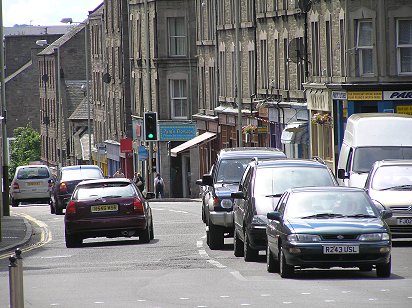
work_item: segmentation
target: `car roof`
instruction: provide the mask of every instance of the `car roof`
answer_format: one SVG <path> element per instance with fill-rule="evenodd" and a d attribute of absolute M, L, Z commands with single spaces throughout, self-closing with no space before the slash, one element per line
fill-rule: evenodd
<path fill-rule="evenodd" d="M 105 178 L 101 179 L 97 179 L 85 180 L 79 183 L 78 186 L 81 186 L 89 184 L 102 183 L 132 183 L 132 180 L 131 180 L 127 178 Z"/>
<path fill-rule="evenodd" d="M 61 168 L 61 170 L 69 170 L 86 169 L 99 169 L 100 171 L 100 167 L 96 165 L 74 165 L 70 166 L 66 166 Z"/>
<path fill-rule="evenodd" d="M 376 165 L 379 166 L 387 166 L 404 165 L 412 165 L 412 160 L 410 159 L 387 159 L 383 160 L 375 162 Z"/>
<path fill-rule="evenodd" d="M 324 164 L 316 160 L 306 159 L 283 159 L 281 160 L 272 160 L 260 161 L 255 165 L 259 168 L 272 167 L 309 167 L 322 168 L 326 168 L 328 167 Z"/>
<path fill-rule="evenodd" d="M 219 157 L 224 158 L 229 158 L 256 157 L 254 156 L 261 157 L 268 157 L 272 156 L 281 157 L 286 157 L 286 156 L 283 152 L 278 149 L 274 148 L 262 147 L 238 147 L 236 148 L 228 148 L 222 149 L 219 153 Z"/>
<path fill-rule="evenodd" d="M 28 168 L 45 168 L 49 169 L 47 165 L 41 165 L 37 164 L 35 165 L 25 165 L 19 166 L 15 169 Z"/>
<path fill-rule="evenodd" d="M 366 191 L 362 188 L 355 187 L 337 186 L 310 186 L 306 187 L 298 187 L 289 189 L 290 192 L 295 192 L 293 193 L 302 192 L 337 192 L 335 193 L 342 192 L 364 192 Z"/>

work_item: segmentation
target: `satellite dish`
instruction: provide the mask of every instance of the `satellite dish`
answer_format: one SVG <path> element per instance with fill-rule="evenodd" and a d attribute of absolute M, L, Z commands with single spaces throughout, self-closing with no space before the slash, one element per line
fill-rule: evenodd
<path fill-rule="evenodd" d="M 103 74 L 102 78 L 103 82 L 107 83 L 107 84 L 111 82 L 111 77 L 109 73 L 104 73 L 106 74 Z"/>
<path fill-rule="evenodd" d="M 311 8 L 312 2 L 314 1 L 310 0 L 299 0 L 298 3 L 298 5 L 301 11 L 305 13 L 308 12 Z"/>
<path fill-rule="evenodd" d="M 295 38 L 290 41 L 288 49 L 289 51 L 289 58 L 292 62 L 296 63 L 304 59 L 304 49 L 303 42 L 301 38 Z"/>

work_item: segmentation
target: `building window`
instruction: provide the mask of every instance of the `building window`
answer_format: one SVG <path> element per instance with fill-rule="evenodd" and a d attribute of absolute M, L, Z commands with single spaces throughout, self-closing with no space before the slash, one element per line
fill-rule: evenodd
<path fill-rule="evenodd" d="M 258 3 L 258 12 L 261 13 L 266 13 L 267 11 L 267 0 L 259 0 Z"/>
<path fill-rule="evenodd" d="M 216 89 L 216 85 L 215 68 L 213 67 L 209 67 L 209 90 L 210 100 L 209 98 L 210 104 L 209 109 L 214 110 L 217 106 Z"/>
<path fill-rule="evenodd" d="M 224 1 L 218 1 L 218 8 L 217 6 L 218 12 L 217 11 L 218 18 L 218 25 L 224 25 L 225 23 L 225 16 Z"/>
<path fill-rule="evenodd" d="M 269 70 L 268 63 L 268 57 L 267 40 L 260 40 L 260 84 L 262 89 L 268 89 L 269 78 L 268 73 L 268 68 Z"/>
<path fill-rule="evenodd" d="M 214 40 L 215 38 L 215 34 L 216 30 L 215 25 L 215 2 L 213 1 L 209 1 L 207 6 L 208 28 L 208 39 L 210 40 Z"/>
<path fill-rule="evenodd" d="M 302 56 L 302 54 L 305 52 L 301 49 L 298 50 L 302 53 L 300 55 L 299 53 L 299 58 L 297 62 L 297 89 L 299 90 L 303 90 L 303 84 L 305 81 L 305 69 L 304 60 Z M 302 37 L 298 38 L 297 39 L 297 45 L 301 47 L 298 48 L 300 48 L 304 46 L 304 41 Z"/>
<path fill-rule="evenodd" d="M 235 51 L 232 51 L 231 54 L 231 71 L 232 77 L 231 75 L 232 84 L 231 82 L 232 94 L 231 92 L 232 97 L 235 97 L 236 95 L 236 81 L 237 83 L 236 74 L 237 69 L 236 66 L 236 55 Z"/>
<path fill-rule="evenodd" d="M 283 41 L 284 45 L 284 90 L 289 90 L 289 55 L 288 40 L 286 37 Z"/>
<path fill-rule="evenodd" d="M 281 88 L 280 87 L 280 62 L 279 41 L 280 40 L 276 39 L 274 41 L 274 87 L 277 89 Z"/>
<path fill-rule="evenodd" d="M 326 72 L 328 77 L 332 77 L 333 72 L 332 61 L 332 44 L 331 37 L 332 33 L 331 23 L 330 21 L 326 21 L 325 29 L 326 43 L 326 53 L 327 59 L 326 63 L 327 67 L 326 68 Z"/>
<path fill-rule="evenodd" d="M 371 20 L 360 20 L 357 24 L 357 37 L 356 41 L 357 55 L 357 66 L 359 70 L 359 74 L 360 76 L 373 74 L 373 29 Z"/>
<path fill-rule="evenodd" d="M 186 56 L 186 34 L 185 21 L 184 17 L 174 17 L 172 18 L 168 18 L 169 41 L 169 56 L 173 57 L 174 56 Z"/>
<path fill-rule="evenodd" d="M 249 95 L 250 97 L 255 94 L 255 76 L 256 72 L 255 61 L 255 52 L 252 50 L 251 49 L 248 53 L 248 75 L 249 83 L 248 81 L 249 91 Z"/>
<path fill-rule="evenodd" d="M 319 23 L 317 22 L 313 22 L 311 23 L 312 41 L 312 75 L 315 76 L 320 76 L 320 52 L 319 43 L 320 45 L 319 38 Z"/>
<path fill-rule="evenodd" d="M 254 8 L 253 1 L 251 0 L 247 0 L 247 21 L 249 22 L 253 22 L 254 18 Z"/>
<path fill-rule="evenodd" d="M 203 40 L 204 38 L 204 15 L 205 10 L 204 8 L 208 4 L 201 0 L 197 0 L 198 2 L 198 6 L 197 21 L 198 25 L 197 38 L 199 40 Z"/>
<path fill-rule="evenodd" d="M 231 11 L 230 17 L 231 21 L 230 22 L 231 24 L 235 24 L 236 20 L 235 15 L 236 17 L 236 6 L 234 1 L 239 1 L 237 0 L 230 0 L 230 13 Z"/>
<path fill-rule="evenodd" d="M 219 76 L 219 86 L 220 96 L 226 96 L 226 68 L 225 51 L 220 51 L 219 54 L 219 71 L 220 69 Z"/>
<path fill-rule="evenodd" d="M 186 80 L 170 80 L 169 84 L 170 86 L 170 96 L 171 114 L 172 119 L 187 119 L 188 110 L 187 101 L 187 97 Z"/>
<path fill-rule="evenodd" d="M 340 37 L 339 35 L 340 41 L 340 62 L 341 76 L 344 77 L 346 76 L 346 53 L 345 34 L 346 36 L 345 29 L 345 23 L 344 19 L 340 19 L 339 24 L 339 29 Z"/>
<path fill-rule="evenodd" d="M 398 72 L 401 74 L 412 74 L 412 20 L 397 20 L 397 52 Z"/>

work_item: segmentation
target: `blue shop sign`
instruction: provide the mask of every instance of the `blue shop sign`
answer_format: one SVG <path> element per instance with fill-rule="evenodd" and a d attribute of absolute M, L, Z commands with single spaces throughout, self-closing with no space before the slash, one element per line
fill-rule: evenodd
<path fill-rule="evenodd" d="M 160 130 L 160 141 L 186 141 L 191 139 L 195 137 L 197 132 L 195 124 L 165 124 L 161 123 L 159 128 Z"/>
<path fill-rule="evenodd" d="M 138 160 L 141 161 L 148 159 L 149 154 L 145 146 L 138 146 Z"/>

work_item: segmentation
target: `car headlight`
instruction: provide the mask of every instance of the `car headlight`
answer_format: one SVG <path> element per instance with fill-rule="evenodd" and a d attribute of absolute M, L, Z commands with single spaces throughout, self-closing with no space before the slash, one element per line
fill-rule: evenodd
<path fill-rule="evenodd" d="M 316 235 L 308 234 L 292 234 L 287 237 L 289 242 L 317 242 L 321 241 L 321 240 L 320 236 Z"/>
<path fill-rule="evenodd" d="M 228 208 L 232 207 L 233 204 L 231 199 L 225 199 L 221 200 L 221 207 L 224 208 Z"/>
<path fill-rule="evenodd" d="M 389 240 L 390 238 L 389 234 L 387 233 L 372 233 L 370 234 L 363 234 L 358 237 L 359 241 L 376 241 Z"/>
<path fill-rule="evenodd" d="M 253 216 L 251 223 L 253 225 L 262 225 L 266 226 L 268 221 L 267 217 L 266 217 L 262 215 L 257 215 Z"/>

